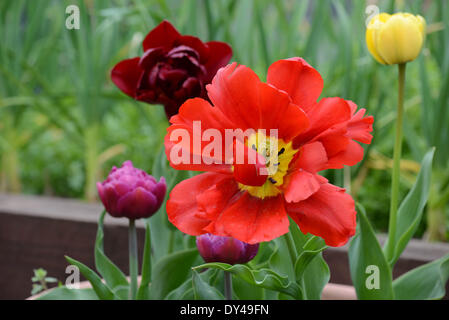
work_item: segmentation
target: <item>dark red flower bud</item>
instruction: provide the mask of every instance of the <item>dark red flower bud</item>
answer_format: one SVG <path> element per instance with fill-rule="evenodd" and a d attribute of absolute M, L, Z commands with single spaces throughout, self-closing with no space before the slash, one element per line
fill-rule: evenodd
<path fill-rule="evenodd" d="M 166 184 L 163 176 L 158 183 L 155 178 L 144 171 L 133 167 L 132 161 L 125 161 L 121 168 L 113 167 L 106 180 L 102 183 L 98 182 L 97 187 L 100 198 L 106 210 L 111 216 L 118 217 L 126 217 L 130 219 L 148 218 L 154 214 L 160 207 L 164 199 L 166 191 Z"/>
<path fill-rule="evenodd" d="M 200 254 L 206 262 L 219 262 L 233 265 L 246 263 L 252 260 L 258 252 L 259 244 L 249 244 L 231 237 L 218 236 L 210 234 L 204 234 L 197 237 L 196 242 Z"/>
<path fill-rule="evenodd" d="M 232 49 L 227 43 L 213 41 L 205 43 L 195 37 L 181 34 L 167 21 L 163 21 L 146 36 L 143 42 L 144 53 L 142 57 L 138 57 L 121 61 L 113 69 L 111 73 L 112 80 L 124 93 L 137 100 L 153 104 L 163 104 L 168 118 L 177 113 L 179 108 L 187 99 L 197 97 L 207 98 L 205 86 L 210 83 L 218 69 L 226 65 L 232 57 Z"/>

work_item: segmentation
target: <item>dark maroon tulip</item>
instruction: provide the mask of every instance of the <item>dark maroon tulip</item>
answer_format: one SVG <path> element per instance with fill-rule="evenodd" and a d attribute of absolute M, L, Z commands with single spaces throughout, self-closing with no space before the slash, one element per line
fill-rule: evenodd
<path fill-rule="evenodd" d="M 232 57 L 232 49 L 227 43 L 214 41 L 204 43 L 198 38 L 187 35 L 182 35 L 167 21 L 163 21 L 146 36 L 143 42 L 144 56 L 121 61 L 114 67 L 111 73 L 112 80 L 124 93 L 137 100 L 153 104 L 163 104 L 168 118 L 177 113 L 179 108 L 187 99 L 197 97 L 207 98 L 205 88 L 211 81 L 218 69 L 226 65 Z"/>
<path fill-rule="evenodd" d="M 106 210 L 111 216 L 118 217 L 126 217 L 130 219 L 148 218 L 154 214 L 160 207 L 164 199 L 166 191 L 166 184 L 163 176 L 158 183 L 155 178 L 144 171 L 133 167 L 132 161 L 125 161 L 121 168 L 113 167 L 105 181 L 96 183 L 100 198 Z"/>
<path fill-rule="evenodd" d="M 204 234 L 196 237 L 196 243 L 200 254 L 206 262 L 220 262 L 233 265 L 247 263 L 255 257 L 258 251 L 259 245 L 258 243 L 254 244 L 249 244 L 231 237 L 218 236 L 210 234 Z"/>

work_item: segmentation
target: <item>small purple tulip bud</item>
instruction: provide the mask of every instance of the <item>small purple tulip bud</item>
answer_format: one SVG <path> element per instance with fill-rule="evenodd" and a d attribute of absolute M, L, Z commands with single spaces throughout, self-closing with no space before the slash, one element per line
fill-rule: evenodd
<path fill-rule="evenodd" d="M 124 162 L 121 168 L 113 167 L 105 181 L 101 183 L 97 182 L 97 187 L 100 198 L 107 212 L 114 217 L 126 217 L 130 219 L 148 218 L 154 214 L 160 207 L 164 199 L 166 191 L 166 184 L 163 176 L 158 183 L 155 178 L 144 171 L 133 167 L 132 162 L 128 160 Z"/>
<path fill-rule="evenodd" d="M 247 263 L 255 257 L 258 251 L 259 245 L 258 243 L 254 244 L 249 244 L 231 237 L 219 236 L 208 234 L 204 234 L 197 237 L 196 242 L 199 252 L 205 262 L 220 262 L 233 265 Z"/>

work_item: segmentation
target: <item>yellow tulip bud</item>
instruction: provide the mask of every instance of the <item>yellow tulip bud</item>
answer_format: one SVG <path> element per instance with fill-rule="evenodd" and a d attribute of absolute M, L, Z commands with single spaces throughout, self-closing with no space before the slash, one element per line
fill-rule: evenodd
<path fill-rule="evenodd" d="M 424 18 L 419 15 L 415 16 L 408 13 L 397 13 L 392 15 L 385 13 L 381 13 L 372 18 L 367 26 L 366 35 L 366 41 L 368 49 L 374 58 L 379 62 L 383 64 L 402 64 L 414 60 L 419 55 L 425 39 L 425 35 L 426 23 Z"/>

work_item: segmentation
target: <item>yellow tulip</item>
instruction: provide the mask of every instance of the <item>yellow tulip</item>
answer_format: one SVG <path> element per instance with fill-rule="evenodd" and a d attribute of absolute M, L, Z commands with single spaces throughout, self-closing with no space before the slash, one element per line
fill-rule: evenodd
<path fill-rule="evenodd" d="M 425 39 L 425 35 L 426 23 L 424 18 L 419 15 L 415 16 L 408 13 L 397 13 L 392 15 L 385 13 L 381 13 L 372 18 L 367 26 L 366 35 L 366 42 L 369 51 L 377 61 L 383 64 L 402 64 L 414 60 L 419 55 Z"/>

